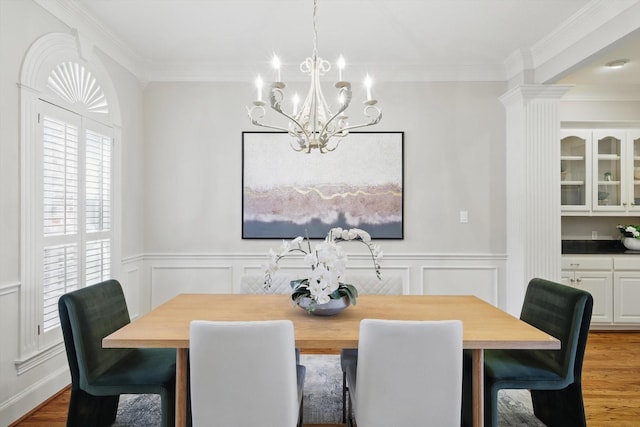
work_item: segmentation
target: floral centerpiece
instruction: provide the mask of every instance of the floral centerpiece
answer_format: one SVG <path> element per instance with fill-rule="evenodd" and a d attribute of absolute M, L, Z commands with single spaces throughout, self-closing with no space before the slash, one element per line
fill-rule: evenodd
<path fill-rule="evenodd" d="M 309 298 L 310 302 L 306 308 L 309 312 L 313 312 L 320 305 L 329 303 L 333 299 L 337 300 L 346 297 L 349 303 L 355 305 L 358 294 L 355 286 L 346 283 L 346 273 L 347 255 L 338 243 L 344 241 L 357 241 L 363 243 L 369 249 L 376 275 L 380 279 L 380 267 L 379 262 L 383 254 L 380 246 L 373 243 L 370 236 L 366 231 L 355 228 L 344 230 L 340 228 L 333 228 L 328 233 L 325 239 L 312 250 L 309 238 L 304 239 L 300 236 L 290 241 L 283 241 L 278 251 L 270 250 L 270 262 L 264 266 L 265 272 L 264 289 L 270 289 L 272 278 L 279 269 L 279 261 L 289 254 L 299 253 L 304 254 L 304 264 L 310 267 L 308 274 L 302 278 L 291 282 L 292 290 L 291 298 L 294 304 L 298 304 L 302 301 Z"/>
<path fill-rule="evenodd" d="M 617 225 L 618 230 L 619 230 L 623 237 L 622 238 L 623 244 L 627 249 L 632 250 L 640 250 L 640 225 Z"/>

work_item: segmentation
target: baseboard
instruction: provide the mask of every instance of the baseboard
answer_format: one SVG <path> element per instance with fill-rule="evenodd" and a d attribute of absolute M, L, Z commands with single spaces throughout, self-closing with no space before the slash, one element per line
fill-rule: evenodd
<path fill-rule="evenodd" d="M 53 396 L 57 395 L 59 392 L 69 386 L 70 382 L 70 375 L 67 365 L 53 372 L 5 401 L 0 403 L 0 425 L 7 426 L 14 424 L 25 416 L 34 411 Z"/>

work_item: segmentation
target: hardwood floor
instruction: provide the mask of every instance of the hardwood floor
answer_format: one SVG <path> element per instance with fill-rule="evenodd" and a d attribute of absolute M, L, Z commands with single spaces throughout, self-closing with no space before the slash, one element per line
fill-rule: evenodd
<path fill-rule="evenodd" d="M 640 345 L 640 332 L 590 332 L 583 370 L 583 392 L 588 425 L 596 427 L 626 427 L 639 426 L 640 420 Z M 66 422 L 66 414 L 69 397 L 69 392 L 67 388 L 32 413 L 9 427 L 64 427 Z"/>

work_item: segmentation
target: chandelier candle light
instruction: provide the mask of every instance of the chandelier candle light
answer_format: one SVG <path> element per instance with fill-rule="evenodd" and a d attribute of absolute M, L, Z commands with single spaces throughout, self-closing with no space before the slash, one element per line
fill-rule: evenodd
<path fill-rule="evenodd" d="M 381 120 L 382 114 L 376 100 L 372 98 L 372 80 L 368 73 L 365 79 L 366 99 L 364 103 L 364 114 L 370 121 L 359 124 L 349 125 L 347 117 L 344 113 L 351 103 L 352 97 L 351 82 L 343 80 L 344 69 L 346 64 L 344 59 L 341 55 L 337 61 L 338 81 L 334 84 L 338 92 L 336 112 L 332 113 L 321 90 L 320 77 L 331 71 L 331 64 L 318 56 L 316 21 L 317 0 L 314 0 L 313 15 L 313 53 L 300 64 L 300 71 L 310 76 L 310 89 L 301 107 L 297 109 L 301 98 L 296 94 L 292 97 L 291 113 L 285 111 L 283 107 L 285 83 L 281 81 L 281 66 L 279 58 L 275 54 L 272 61 L 276 80 L 270 84 L 269 103 L 271 108 L 289 120 L 288 127 L 263 123 L 259 121 L 267 115 L 262 93 L 265 84 L 260 75 L 256 78 L 257 97 L 252 107 L 246 109 L 253 125 L 284 131 L 296 139 L 290 146 L 296 151 L 309 153 L 314 149 L 318 149 L 322 154 L 337 149 L 339 139 L 330 139 L 347 136 L 350 130 L 377 124 Z"/>

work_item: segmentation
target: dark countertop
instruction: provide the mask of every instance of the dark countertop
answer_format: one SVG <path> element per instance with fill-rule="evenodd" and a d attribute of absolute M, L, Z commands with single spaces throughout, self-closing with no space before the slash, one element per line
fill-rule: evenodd
<path fill-rule="evenodd" d="M 596 255 L 600 254 L 605 255 L 617 255 L 619 254 L 640 255 L 640 251 L 630 251 L 624 247 L 621 241 L 617 240 L 562 240 L 562 254 L 591 254 Z"/>

